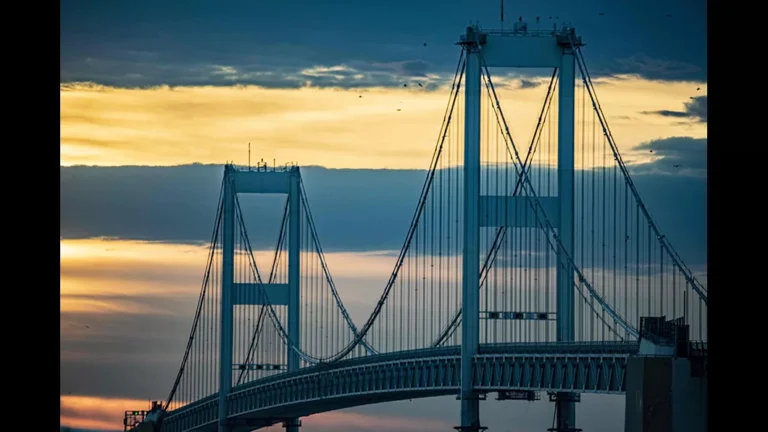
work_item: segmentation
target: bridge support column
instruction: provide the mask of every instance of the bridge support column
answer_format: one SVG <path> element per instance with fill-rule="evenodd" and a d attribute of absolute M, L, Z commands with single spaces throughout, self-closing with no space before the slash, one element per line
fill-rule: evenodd
<path fill-rule="evenodd" d="M 704 432 L 708 430 L 708 407 L 707 403 L 708 387 L 706 374 L 693 368 L 691 360 L 686 358 L 636 356 L 629 358 L 627 366 L 625 413 L 625 432 L 689 432 L 700 431 Z"/>
<path fill-rule="evenodd" d="M 466 50 L 465 103 L 464 194 L 464 234 L 463 257 L 462 310 L 461 387 L 460 391 L 461 409 L 461 426 L 455 428 L 462 432 L 474 432 L 485 429 L 480 426 L 479 411 L 479 395 L 473 390 L 473 358 L 477 354 L 479 346 L 479 270 L 480 266 L 479 237 L 480 158 L 481 120 L 481 65 L 477 30 L 473 27 L 467 28 L 463 45 Z"/>
<path fill-rule="evenodd" d="M 222 223 L 222 288 L 220 310 L 220 350 L 219 357 L 220 361 L 219 370 L 219 432 L 230 432 L 227 424 L 228 410 L 228 396 L 231 390 L 232 376 L 233 326 L 233 308 L 232 295 L 234 278 L 235 228 L 235 192 L 234 171 L 231 166 L 227 165 L 225 171 Z"/>
<path fill-rule="evenodd" d="M 293 418 L 283 423 L 283 427 L 285 428 L 287 432 L 296 431 L 298 431 L 300 426 L 301 426 L 301 421 L 297 418 Z"/>
<path fill-rule="evenodd" d="M 299 168 L 295 167 L 291 172 L 288 197 L 289 203 L 289 280 L 288 311 L 288 334 L 292 343 L 300 347 L 300 262 L 301 232 L 300 228 L 301 210 L 301 193 Z M 288 345 L 287 350 L 287 368 L 289 372 L 300 369 L 299 354 Z M 300 424 L 298 417 L 285 422 L 286 432 L 298 432 Z"/>
<path fill-rule="evenodd" d="M 558 143 L 558 177 L 559 219 L 558 236 L 562 245 L 557 258 L 557 294 L 556 337 L 559 342 L 574 342 L 574 271 L 565 254 L 574 257 L 574 121 L 575 59 L 573 49 L 569 46 L 561 46 L 563 50 L 560 67 Z M 575 396 L 568 393 L 561 393 L 555 398 L 557 418 L 555 431 L 567 431 L 575 429 Z"/>

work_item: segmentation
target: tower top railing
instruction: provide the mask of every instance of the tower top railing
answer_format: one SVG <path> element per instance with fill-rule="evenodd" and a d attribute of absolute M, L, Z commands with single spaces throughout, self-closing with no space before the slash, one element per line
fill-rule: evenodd
<path fill-rule="evenodd" d="M 497 36 L 519 37 L 523 36 L 532 37 L 549 37 L 558 35 L 561 31 L 555 28 L 555 29 L 518 30 L 510 29 L 479 29 L 480 32 L 490 35 Z"/>
<path fill-rule="evenodd" d="M 299 167 L 298 163 L 293 162 L 289 162 L 279 165 L 273 162 L 274 164 L 270 165 L 262 160 L 257 162 L 256 161 L 256 165 L 240 165 L 232 163 L 225 164 L 235 170 L 240 171 L 265 172 L 284 172 L 291 171 Z"/>
<path fill-rule="evenodd" d="M 476 43 L 480 45 L 485 45 L 489 36 L 495 37 L 540 38 L 555 38 L 558 44 L 562 46 L 571 48 L 584 46 L 581 36 L 576 35 L 576 31 L 574 27 L 564 23 L 558 27 L 555 23 L 551 29 L 537 29 L 529 30 L 527 22 L 515 22 L 513 29 L 484 29 L 478 25 L 472 25 L 466 28 L 466 34 L 460 36 L 459 44 L 463 45 L 467 43 Z"/>

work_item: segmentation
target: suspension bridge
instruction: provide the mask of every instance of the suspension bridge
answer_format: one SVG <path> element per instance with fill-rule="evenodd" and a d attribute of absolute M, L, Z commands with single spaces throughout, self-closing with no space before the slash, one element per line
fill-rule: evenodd
<path fill-rule="evenodd" d="M 483 431 L 478 404 L 493 392 L 501 399 L 535 400 L 545 391 L 556 409 L 552 431 L 577 431 L 575 407 L 582 393 L 627 394 L 627 425 L 643 422 L 648 410 L 643 404 L 651 366 L 655 377 L 675 375 L 672 394 L 706 386 L 707 291 L 653 220 L 631 178 L 607 122 L 581 51 L 582 40 L 570 26 L 530 32 L 521 21 L 513 30 L 495 31 L 469 26 L 459 40 L 460 53 L 444 118 L 423 187 L 393 270 L 366 322 L 354 323 L 339 294 L 322 249 L 299 166 L 243 168 L 226 166 L 202 285 L 186 349 L 167 400 L 125 423 L 127 428 L 169 431 L 245 431 L 282 423 L 289 432 L 298 432 L 303 416 L 367 404 L 444 395 L 458 395 L 461 411 L 460 431 Z M 512 67 L 553 69 L 532 139 L 524 143 L 514 141 L 489 70 Z M 254 250 L 240 197 L 248 194 L 285 196 L 279 232 L 259 236 L 277 236 L 275 251 Z M 690 401 L 684 404 L 673 396 L 674 416 L 665 430 L 700 430 L 690 425 L 706 420 L 706 409 Z M 257 266 L 257 257 L 272 264 Z"/>

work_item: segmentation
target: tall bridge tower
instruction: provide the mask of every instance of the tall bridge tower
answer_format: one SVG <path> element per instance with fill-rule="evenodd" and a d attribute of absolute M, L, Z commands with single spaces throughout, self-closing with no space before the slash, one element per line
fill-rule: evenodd
<path fill-rule="evenodd" d="M 291 346 L 300 346 L 300 244 L 300 205 L 301 201 L 300 172 L 298 166 L 282 170 L 269 170 L 264 166 L 255 170 L 241 171 L 227 164 L 225 172 L 222 228 L 223 232 L 221 313 L 220 331 L 219 396 L 219 432 L 229 432 L 228 417 L 228 397 L 231 390 L 233 378 L 233 369 L 240 367 L 248 368 L 250 365 L 233 365 L 233 309 L 235 305 L 262 305 L 266 300 L 259 294 L 259 288 L 256 283 L 242 284 L 234 283 L 235 228 L 235 194 L 287 194 L 289 204 L 288 219 L 288 284 L 263 284 L 269 303 L 276 306 L 288 306 L 287 332 L 291 342 L 286 348 L 287 371 L 299 370 L 299 355 Z M 290 419 L 285 424 L 287 432 L 297 432 L 300 424 L 298 419 Z"/>
<path fill-rule="evenodd" d="M 557 341 L 574 341 L 574 272 L 566 257 L 574 254 L 574 157 L 575 65 L 574 48 L 582 45 L 581 38 L 576 36 L 575 29 L 565 26 L 548 30 L 529 30 L 521 18 L 513 30 L 492 31 L 482 30 L 477 26 L 469 26 L 458 42 L 466 50 L 465 95 L 464 189 L 464 235 L 462 301 L 463 306 L 461 364 L 461 426 L 455 428 L 461 432 L 476 432 L 486 429 L 480 425 L 479 414 L 480 395 L 473 389 L 472 358 L 478 353 L 480 329 L 479 319 L 480 211 L 492 201 L 509 200 L 509 207 L 526 204 L 512 196 L 496 197 L 480 196 L 481 146 L 481 71 L 487 67 L 524 68 L 560 68 L 557 187 L 558 197 L 538 196 L 551 219 L 557 221 L 558 236 L 563 244 L 557 259 L 557 310 L 556 315 Z M 557 432 L 575 432 L 575 409 L 576 393 L 561 392 L 556 394 Z"/>

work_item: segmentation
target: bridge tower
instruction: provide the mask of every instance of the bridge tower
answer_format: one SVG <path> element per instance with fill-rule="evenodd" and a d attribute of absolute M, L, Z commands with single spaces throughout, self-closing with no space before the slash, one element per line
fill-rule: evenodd
<path fill-rule="evenodd" d="M 289 247 L 288 245 L 289 284 L 262 284 L 271 305 L 288 306 L 288 314 L 287 333 L 293 344 L 299 346 L 300 340 L 300 231 L 301 193 L 299 168 L 295 166 L 285 169 L 269 169 L 264 165 L 252 170 L 239 170 L 230 165 L 226 165 L 225 170 L 223 214 L 222 287 L 220 321 L 219 410 L 219 432 L 230 432 L 231 429 L 227 422 L 228 412 L 228 398 L 232 384 L 233 360 L 233 307 L 239 304 L 259 305 L 264 303 L 262 295 L 249 295 L 247 291 L 260 289 L 256 284 L 234 284 L 235 226 L 235 195 L 240 194 L 287 194 L 289 202 L 288 223 Z M 292 371 L 299 369 L 299 357 L 297 352 L 287 346 L 287 370 Z M 297 432 L 301 422 L 297 419 L 286 419 L 285 424 L 287 432 Z"/>
<path fill-rule="evenodd" d="M 480 395 L 473 389 L 472 360 L 479 348 L 479 323 L 480 211 L 489 201 L 508 200 L 510 207 L 527 204 L 521 201 L 527 198 L 480 196 L 481 74 L 484 67 L 527 68 L 560 68 L 559 91 L 558 158 L 558 197 L 539 197 L 549 219 L 557 222 L 558 234 L 564 250 L 559 251 L 557 261 L 557 302 L 556 323 L 557 341 L 574 341 L 574 272 L 563 252 L 573 257 L 574 249 L 574 126 L 575 60 L 573 47 L 583 45 L 573 28 L 565 25 L 548 30 L 530 30 L 522 20 L 511 30 L 487 31 L 475 26 L 468 27 L 458 42 L 466 51 L 465 91 L 464 208 L 464 246 L 463 250 L 461 384 L 461 425 L 455 428 L 461 432 L 476 432 L 486 429 L 480 425 L 479 412 Z M 555 394 L 557 417 L 555 432 L 573 432 L 578 430 L 575 426 L 575 408 L 576 394 L 563 392 Z"/>

